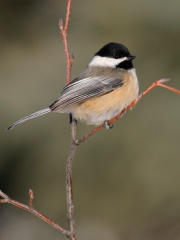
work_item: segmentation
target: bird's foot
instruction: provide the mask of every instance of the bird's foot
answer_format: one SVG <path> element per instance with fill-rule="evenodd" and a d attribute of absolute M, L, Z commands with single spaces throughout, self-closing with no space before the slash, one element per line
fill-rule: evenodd
<path fill-rule="evenodd" d="M 108 121 L 109 120 L 105 120 L 103 125 L 105 125 L 103 126 L 107 129 L 112 129 L 113 128 L 113 124 L 109 124 Z"/>

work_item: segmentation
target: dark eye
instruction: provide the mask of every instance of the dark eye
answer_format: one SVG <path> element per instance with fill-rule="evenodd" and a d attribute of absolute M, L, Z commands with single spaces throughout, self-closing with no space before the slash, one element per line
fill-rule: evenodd
<path fill-rule="evenodd" d="M 115 55 L 115 59 L 118 59 L 120 57 L 117 55 Z"/>

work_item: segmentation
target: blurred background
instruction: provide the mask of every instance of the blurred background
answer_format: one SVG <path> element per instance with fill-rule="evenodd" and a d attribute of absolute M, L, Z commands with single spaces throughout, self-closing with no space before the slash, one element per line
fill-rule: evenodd
<path fill-rule="evenodd" d="M 165 89 L 156 88 L 141 100 L 135 108 L 114 124 L 114 128 L 109 131 L 103 130 L 94 135 L 78 147 L 74 162 L 73 176 L 76 230 L 78 239 L 95 240 L 159 240 L 180 239 L 180 96 Z M 3 130 L 13 122 L 52 103 L 58 96 L 65 83 L 65 62 L 64 51 L 58 27 L 58 22 L 61 17 L 65 18 L 66 0 L 33 0 L 29 1 L 17 0 L 0 0 L 0 107 L 1 111 L 0 132 L 0 189 L 13 198 L 24 203 L 28 203 L 28 188 L 34 189 L 34 207 L 61 225 L 66 227 L 65 172 L 65 165 L 70 142 L 70 130 L 68 116 L 61 114 L 50 114 L 28 122 L 9 132 Z M 127 46 L 133 55 L 138 56 L 134 62 L 140 82 L 140 91 L 146 89 L 154 80 L 169 76 L 171 80 L 168 84 L 180 90 L 180 69 L 179 65 L 180 57 L 180 1 L 147 0 L 94 0 L 88 1 L 74 0 L 68 34 L 70 50 L 75 56 L 72 72 L 72 79 L 79 75 L 91 59 L 94 53 L 105 44 L 111 41 L 119 42 Z M 6 205 L 0 205 L 0 240 L 24 239 L 28 240 L 39 239 L 66 239 L 63 235 L 35 217 L 12 206 Z M 78 136 L 81 136 L 92 128 L 79 122 L 78 127 Z"/>

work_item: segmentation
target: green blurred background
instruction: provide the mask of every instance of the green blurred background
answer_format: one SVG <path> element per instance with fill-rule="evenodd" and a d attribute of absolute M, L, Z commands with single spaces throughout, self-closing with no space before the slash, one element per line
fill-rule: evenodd
<path fill-rule="evenodd" d="M 74 162 L 73 176 L 76 228 L 78 239 L 95 240 L 157 240 L 180 239 L 180 111 L 179 107 L 180 96 L 165 89 L 156 88 L 140 101 L 135 108 L 114 124 L 114 128 L 109 131 L 103 130 L 90 138 L 78 148 Z M 70 130 L 67 115 L 51 114 L 28 122 L 9 132 L 3 130 L 14 121 L 48 105 L 58 97 L 60 91 L 65 84 L 65 62 L 63 46 L 60 36 L 58 26 L 59 19 L 65 16 L 66 1 L 33 0 L 29 1 L 17 0 L 0 0 L 0 105 L 1 113 L 0 130 L 0 189 L 21 202 L 28 203 L 28 188 L 33 189 L 35 196 L 34 207 L 56 221 L 66 227 L 65 180 L 65 166 L 70 140 Z M 75 57 L 72 73 L 72 78 L 78 76 L 91 59 L 94 53 L 102 46 L 111 41 L 123 43 L 129 48 L 132 54 L 138 56 L 134 62 L 140 82 L 140 92 L 148 87 L 154 80 L 166 77 L 172 78 L 168 84 L 180 90 L 180 69 L 179 65 L 180 55 L 180 0 L 169 1 L 157 0 L 146 1 L 142 0 L 94 0 L 88 1 L 74 0 L 68 34 L 70 50 Z M 33 216 L 9 205 L 0 205 L 0 240 L 24 239 L 28 240 L 41 239 L 66 239 L 63 235 Z M 78 124 L 78 136 L 81 136 L 92 128 L 83 124 Z"/>

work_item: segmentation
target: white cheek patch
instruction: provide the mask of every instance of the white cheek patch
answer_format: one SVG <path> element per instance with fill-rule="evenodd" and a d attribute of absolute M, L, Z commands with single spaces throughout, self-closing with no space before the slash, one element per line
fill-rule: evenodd
<path fill-rule="evenodd" d="M 94 58 L 93 56 L 93 58 L 89 64 L 89 66 L 104 67 L 108 67 L 115 68 L 116 66 L 117 65 L 126 60 L 128 60 L 128 58 L 127 57 L 123 57 L 118 59 L 106 57 L 95 56 Z"/>

